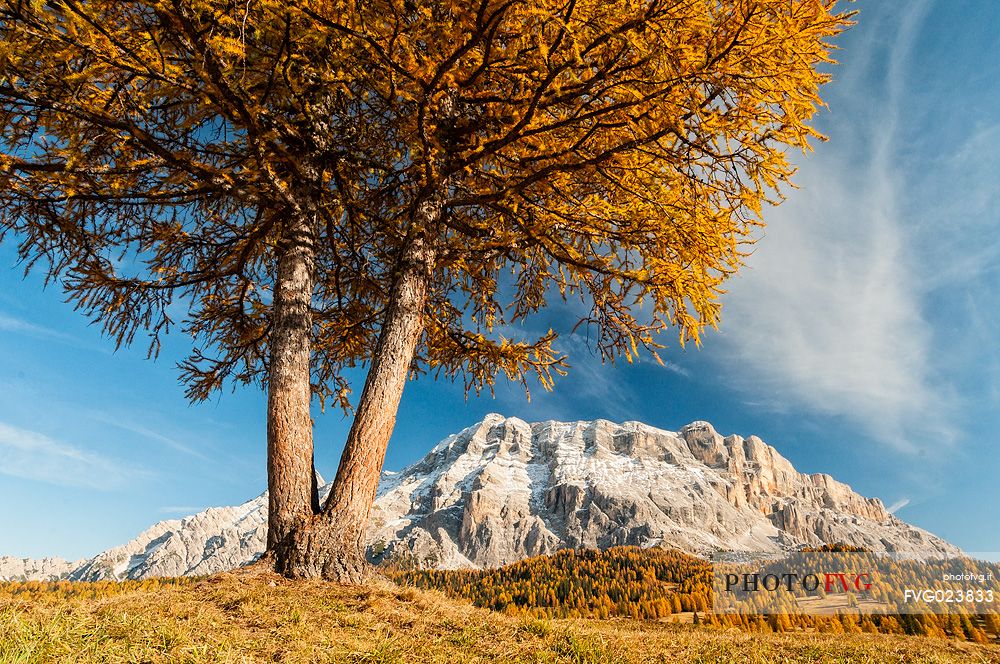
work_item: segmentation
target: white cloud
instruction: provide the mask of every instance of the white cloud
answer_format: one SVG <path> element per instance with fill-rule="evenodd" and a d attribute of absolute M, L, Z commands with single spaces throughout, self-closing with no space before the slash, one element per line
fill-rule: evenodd
<path fill-rule="evenodd" d="M 40 433 L 0 423 L 0 473 L 12 476 L 59 485 L 99 489 L 112 489 L 126 485 L 137 479 L 149 476 L 148 472 L 53 439 Z"/>
<path fill-rule="evenodd" d="M 189 446 L 166 435 L 122 418 L 100 413 L 92 413 L 88 416 L 97 421 L 160 443 L 176 451 L 204 460 L 209 459 L 205 455 Z"/>
<path fill-rule="evenodd" d="M 159 512 L 165 514 L 177 514 L 186 516 L 195 514 L 205 510 L 205 507 L 187 506 L 166 506 L 159 508 Z"/>
<path fill-rule="evenodd" d="M 907 506 L 910 502 L 910 498 L 903 498 L 898 500 L 886 509 L 891 514 L 895 514 L 899 510 Z"/>
<path fill-rule="evenodd" d="M 662 364 L 656 363 L 656 365 L 667 371 L 690 379 L 692 375 L 690 370 L 676 363 L 669 360 L 663 359 Z M 651 361 L 655 363 L 655 359 Z"/>
<path fill-rule="evenodd" d="M 884 99 L 873 101 L 863 93 L 872 83 L 856 79 L 872 73 L 858 70 L 867 61 L 870 67 L 886 59 L 875 44 L 867 44 L 868 52 L 851 57 L 853 70 L 840 93 L 845 102 L 836 106 L 829 119 L 834 122 L 831 141 L 803 162 L 788 201 L 765 214 L 769 226 L 741 274 L 731 283 L 723 315 L 722 342 L 753 401 L 776 401 L 811 411 L 846 418 L 875 438 L 901 449 L 913 450 L 956 438 L 949 422 L 950 408 L 948 390 L 937 378 L 932 345 L 933 328 L 921 309 L 926 269 L 916 269 L 912 234 L 902 209 L 904 194 L 896 145 L 906 57 L 923 11 L 919 6 L 903 16 L 899 25 L 881 27 L 899 30 L 888 54 Z"/>
<path fill-rule="evenodd" d="M 71 336 L 55 330 L 15 317 L 0 313 L 0 331 L 12 332 L 38 338 L 44 338 L 69 342 L 75 341 Z"/>

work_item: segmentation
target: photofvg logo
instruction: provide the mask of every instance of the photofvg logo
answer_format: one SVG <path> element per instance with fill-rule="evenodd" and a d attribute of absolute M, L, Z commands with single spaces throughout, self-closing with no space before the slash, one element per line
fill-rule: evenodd
<path fill-rule="evenodd" d="M 877 614 L 961 613 L 972 614 L 997 613 L 1000 608 L 1000 570 L 997 563 L 971 557 L 923 558 L 894 554 L 877 554 L 853 551 L 803 551 L 768 560 L 752 560 L 750 554 L 738 555 L 730 553 L 726 558 L 713 562 L 713 610 L 717 613 L 834 615 L 838 613 Z"/>
<path fill-rule="evenodd" d="M 803 576 L 793 573 L 775 574 L 754 572 L 756 573 L 727 573 L 725 580 L 726 591 L 730 592 L 737 587 L 743 592 L 755 592 L 761 589 L 775 593 L 782 585 L 788 593 L 800 588 L 803 592 L 816 592 L 822 584 L 826 593 L 836 592 L 841 590 L 845 592 L 859 592 L 871 590 L 871 573 L 834 573 L 828 572 L 821 574 L 810 573 Z"/>

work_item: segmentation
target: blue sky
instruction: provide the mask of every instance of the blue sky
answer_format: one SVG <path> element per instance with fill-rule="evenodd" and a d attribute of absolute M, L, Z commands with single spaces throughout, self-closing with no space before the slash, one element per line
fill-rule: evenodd
<path fill-rule="evenodd" d="M 499 385 L 495 396 L 465 397 L 458 385 L 422 380 L 408 384 L 385 467 L 397 470 L 418 459 L 440 439 L 494 411 L 529 419 L 635 419 L 674 430 L 695 419 L 710 420 L 721 433 L 758 434 L 805 472 L 826 472 L 898 508 L 897 514 L 972 551 L 1000 551 L 1000 457 L 996 441 L 1000 417 L 1000 115 L 1000 6 L 992 2 L 857 2 L 858 24 L 838 41 L 841 51 L 817 126 L 831 138 L 808 156 L 797 156 L 799 188 L 767 216 L 768 226 L 743 272 L 730 283 L 720 331 L 708 334 L 702 349 L 670 347 L 667 368 L 648 361 L 619 367 L 602 366 L 579 338 L 563 338 L 575 369 L 548 394 L 536 388 L 529 404 L 518 386 Z M 0 555 L 84 557 L 127 540 L 158 519 L 178 517 L 208 506 L 240 503 L 265 488 L 264 396 L 252 390 L 226 391 L 204 405 L 186 404 L 174 365 L 188 347 L 184 336 L 172 333 L 158 362 L 146 361 L 144 346 L 117 351 L 63 301 L 57 288 L 44 289 L 37 274 L 23 280 L 10 242 L 0 246 L 0 506 Z M 338 410 L 315 414 L 318 467 L 332 477 L 349 422 Z"/>

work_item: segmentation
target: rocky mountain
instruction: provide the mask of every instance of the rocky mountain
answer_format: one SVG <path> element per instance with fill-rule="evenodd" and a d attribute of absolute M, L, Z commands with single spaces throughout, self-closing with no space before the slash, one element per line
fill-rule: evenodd
<path fill-rule="evenodd" d="M 409 557 L 427 565 L 447 568 L 496 566 L 569 547 L 607 547 L 624 544 L 673 546 L 699 555 L 723 551 L 773 553 L 826 543 L 846 543 L 875 550 L 931 555 L 960 553 L 955 546 L 888 513 L 879 498 L 865 498 L 826 474 L 801 474 L 773 448 L 756 437 L 721 436 L 707 422 L 695 422 L 674 433 L 636 422 L 617 424 L 606 421 L 528 423 L 519 419 L 490 414 L 481 422 L 443 440 L 420 461 L 399 473 L 384 473 L 372 515 L 369 537 L 374 558 Z M 0 558 L 0 578 L 62 577 L 78 580 L 115 579 L 207 574 L 240 565 L 259 557 L 265 543 L 267 494 L 239 506 L 213 508 L 184 519 L 159 522 L 128 543 L 65 570 L 44 562 Z"/>
<path fill-rule="evenodd" d="M 674 434 L 637 422 L 529 422 L 492 414 L 483 421 L 439 443 L 424 459 L 394 477 L 384 479 L 373 514 L 371 542 L 385 542 L 388 553 L 409 551 L 442 567 L 495 566 L 569 547 L 668 546 L 699 554 L 727 551 L 770 553 L 825 543 L 846 543 L 875 550 L 924 554 L 957 554 L 958 548 L 889 514 L 878 498 L 865 498 L 826 474 L 799 474 L 779 452 L 756 437 L 721 436 L 706 422 L 693 422 Z"/>
<path fill-rule="evenodd" d="M 11 580 L 15 581 L 30 580 L 52 581 L 65 578 L 74 570 L 81 566 L 85 561 L 70 562 L 60 558 L 47 558 L 41 559 L 19 558 L 8 556 L 0 556 L 0 580 Z"/>
<path fill-rule="evenodd" d="M 137 579 L 155 576 L 191 576 L 206 575 L 240 566 L 258 558 L 266 547 L 267 497 L 266 493 L 239 506 L 211 508 L 187 518 L 163 521 L 154 525 L 126 544 L 107 550 L 72 570 L 66 577 L 72 580 Z"/>

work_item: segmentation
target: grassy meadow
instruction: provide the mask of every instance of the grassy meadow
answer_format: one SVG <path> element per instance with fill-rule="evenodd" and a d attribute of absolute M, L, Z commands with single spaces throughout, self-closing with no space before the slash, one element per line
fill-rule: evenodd
<path fill-rule="evenodd" d="M 694 625 L 622 619 L 540 619 L 510 616 L 479 608 L 436 591 L 397 586 L 387 581 L 364 589 L 317 582 L 292 582 L 262 570 L 217 575 L 208 579 L 86 584 L 0 583 L 0 663 L 68 662 L 342 662 L 400 664 L 415 662 L 560 662 L 591 663 L 630 662 L 739 662 L 769 664 L 788 662 L 1000 662 L 1000 647 L 950 639 L 876 634 L 756 633 Z"/>

